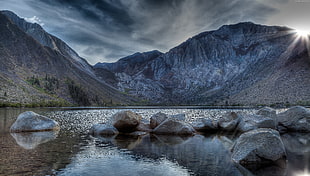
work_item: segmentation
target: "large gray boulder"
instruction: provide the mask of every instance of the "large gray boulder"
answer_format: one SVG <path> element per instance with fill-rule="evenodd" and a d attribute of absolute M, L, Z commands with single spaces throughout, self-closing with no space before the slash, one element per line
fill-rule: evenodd
<path fill-rule="evenodd" d="M 275 123 L 274 119 L 271 119 L 271 118 L 259 115 L 243 115 L 241 118 L 239 123 L 237 127 L 237 130 L 241 132 L 246 132 L 254 129 L 263 128 L 268 128 L 275 129 Z"/>
<path fill-rule="evenodd" d="M 232 160 L 236 163 L 240 164 L 248 168 L 252 168 L 253 166 L 258 168 L 262 166 L 276 164 L 274 165 L 284 166 L 286 162 L 286 152 L 282 141 L 280 135 L 278 131 L 272 129 L 268 129 L 260 128 L 261 129 L 252 130 L 248 132 L 242 134 L 236 141 L 232 150 Z"/>
<path fill-rule="evenodd" d="M 271 118 L 275 120 L 276 120 L 277 117 L 276 110 L 270 107 L 264 107 L 260 109 L 259 109 L 256 114 L 259 115 L 260 115 Z"/>
<path fill-rule="evenodd" d="M 97 124 L 93 125 L 89 131 L 90 134 L 94 136 L 100 135 L 105 136 L 111 136 L 116 135 L 120 132 L 113 126 L 108 124 L 103 124 L 104 123 L 100 124 Z"/>
<path fill-rule="evenodd" d="M 18 116 L 16 121 L 13 124 L 10 129 L 10 132 L 15 132 L 13 133 L 22 132 L 29 132 L 48 131 L 59 130 L 60 128 L 57 122 L 51 119 L 33 112 L 32 111 L 28 111 L 22 113 Z"/>
<path fill-rule="evenodd" d="M 278 123 L 278 127 L 281 132 L 286 131 L 295 131 L 306 132 L 310 132 L 310 110 L 301 106 L 296 106 L 291 108 L 290 108 L 286 111 L 282 113 L 279 113 L 277 117 Z"/>
<path fill-rule="evenodd" d="M 209 119 L 207 118 L 202 118 L 200 119 L 199 119 L 191 124 L 193 128 L 197 131 L 202 132 L 206 132 L 215 131 L 219 129 L 218 125 L 218 121 Z"/>
<path fill-rule="evenodd" d="M 112 116 L 112 123 L 114 127 L 118 129 L 118 131 L 126 133 L 129 133 L 135 131 L 137 126 L 138 126 L 142 118 L 142 116 L 134 112 L 130 111 L 122 111 L 117 113 Z"/>
<path fill-rule="evenodd" d="M 234 131 L 239 123 L 241 118 L 240 119 L 240 115 L 234 112 L 229 112 L 224 115 L 219 119 L 218 124 L 221 129 L 221 130 L 228 131 Z"/>
<path fill-rule="evenodd" d="M 192 126 L 186 123 L 173 118 L 168 118 L 153 130 L 153 133 L 156 134 L 174 135 L 193 135 L 195 131 Z"/>
<path fill-rule="evenodd" d="M 150 126 L 153 130 L 155 128 L 164 121 L 168 118 L 168 115 L 160 112 L 158 113 L 157 113 L 151 116 L 150 121 Z"/>

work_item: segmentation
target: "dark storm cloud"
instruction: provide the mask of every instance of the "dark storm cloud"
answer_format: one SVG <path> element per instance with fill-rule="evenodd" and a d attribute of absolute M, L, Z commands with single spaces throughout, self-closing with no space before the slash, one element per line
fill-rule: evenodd
<path fill-rule="evenodd" d="M 82 56 L 86 58 L 91 64 L 101 61 L 114 61 L 120 58 L 136 52 L 140 52 L 157 49 L 162 51 L 166 51 L 189 38 L 203 31 L 216 29 L 222 25 L 246 21 L 252 21 L 258 23 L 264 23 L 268 16 L 276 12 L 276 9 L 269 5 L 267 0 L 38 0 L 22 0 L 23 9 L 18 9 L 23 17 L 31 17 L 35 15 L 41 19 L 46 30 L 64 40 Z M 14 2 L 13 0 L 0 0 L 0 1 L 7 5 L 11 2 L 11 7 Z M 28 8 L 29 13 L 25 13 Z"/>

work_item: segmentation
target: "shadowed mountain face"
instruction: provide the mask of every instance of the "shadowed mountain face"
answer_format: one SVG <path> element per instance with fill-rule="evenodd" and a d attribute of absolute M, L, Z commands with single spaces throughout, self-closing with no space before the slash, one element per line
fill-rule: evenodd
<path fill-rule="evenodd" d="M 143 56 L 137 54 L 121 59 L 115 63 L 101 63 L 94 66 L 100 70 L 100 68 L 106 69 L 114 73 L 115 81 L 113 85 L 118 89 L 133 95 L 137 95 L 156 103 L 179 104 L 256 104 L 293 103 L 306 102 L 310 100 L 310 95 L 307 93 L 310 88 L 310 60 L 305 41 L 297 36 L 291 29 L 284 27 L 259 25 L 248 22 L 231 25 L 225 25 L 215 31 L 205 32 L 191 38 L 185 42 L 164 54 L 159 54 L 158 58 L 147 59 Z M 131 58 L 135 58 L 135 63 L 133 64 Z"/>
<path fill-rule="evenodd" d="M 8 11 L 1 11 L 0 16 L 0 81 L 2 86 L 0 92 L 1 102 L 28 103 L 34 103 L 50 101 L 65 102 L 81 105 L 90 105 L 121 104 L 133 103 L 134 99 L 121 94 L 115 89 L 102 80 L 100 80 L 96 77 L 92 67 L 84 59 L 79 57 L 71 48 L 62 41 L 46 32 L 37 24 L 31 24 L 20 18 L 13 13 Z"/>

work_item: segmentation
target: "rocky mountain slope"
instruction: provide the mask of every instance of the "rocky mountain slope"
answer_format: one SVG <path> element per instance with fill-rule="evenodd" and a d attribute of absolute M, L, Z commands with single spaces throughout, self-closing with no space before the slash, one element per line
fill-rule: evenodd
<path fill-rule="evenodd" d="M 286 103 L 292 104 L 310 102 L 310 59 L 305 40 L 300 38 L 290 29 L 286 27 L 270 26 L 264 26 L 248 22 L 232 25 L 227 25 L 223 26 L 217 30 L 202 33 L 189 39 L 185 42 L 167 52 L 149 60 L 139 56 L 135 55 L 124 58 L 115 63 L 100 63 L 95 66 L 97 70 L 101 69 L 109 72 L 114 81 L 112 85 L 118 89 L 132 95 L 137 95 L 150 101 L 155 103 L 176 104 L 207 104 L 214 105 L 223 104 L 232 105 L 239 104 L 248 105 Z M 136 62 L 141 57 L 141 62 L 131 64 L 133 57 Z"/>
<path fill-rule="evenodd" d="M 0 93 L 0 103 L 39 104 L 45 103 L 47 104 L 52 103 L 61 105 L 68 104 L 75 104 L 83 106 L 96 105 L 128 104 L 132 104 L 136 101 L 133 97 L 122 94 L 102 80 L 97 78 L 92 67 L 66 44 L 62 41 L 44 31 L 42 27 L 37 24 L 28 23 L 11 12 L 7 11 L 1 11 L 0 14 L 0 80 L 1 84 Z"/>

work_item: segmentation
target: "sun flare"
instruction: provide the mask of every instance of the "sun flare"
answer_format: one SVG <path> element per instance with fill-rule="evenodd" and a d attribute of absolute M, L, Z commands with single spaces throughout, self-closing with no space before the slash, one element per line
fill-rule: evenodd
<path fill-rule="evenodd" d="M 303 37 L 309 37 L 310 36 L 310 32 L 305 30 L 298 30 L 296 29 L 295 31 L 298 36 Z"/>

